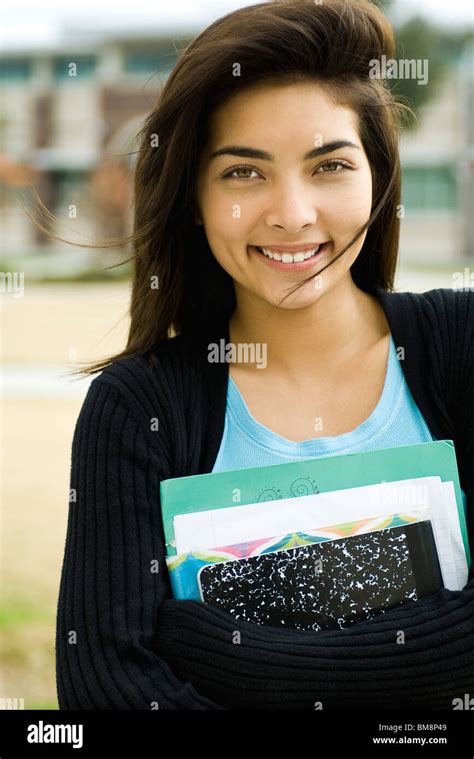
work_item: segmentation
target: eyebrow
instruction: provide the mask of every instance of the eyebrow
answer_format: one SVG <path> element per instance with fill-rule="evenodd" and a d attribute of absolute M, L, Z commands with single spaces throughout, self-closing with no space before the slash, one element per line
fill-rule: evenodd
<path fill-rule="evenodd" d="M 274 156 L 267 152 L 259 149 L 242 146 L 230 145 L 222 148 L 212 153 L 209 158 L 209 161 L 219 156 L 226 155 L 231 155 L 246 158 L 250 158 L 270 161 L 274 161 Z M 352 142 L 345 140 L 336 140 L 319 147 L 316 147 L 304 154 L 303 160 L 306 161 L 334 151 L 344 147 L 351 147 L 360 150 L 360 147 Z"/>

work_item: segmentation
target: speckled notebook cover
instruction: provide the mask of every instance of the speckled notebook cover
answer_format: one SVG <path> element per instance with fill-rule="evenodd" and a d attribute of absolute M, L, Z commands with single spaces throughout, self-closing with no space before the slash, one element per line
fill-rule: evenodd
<path fill-rule="evenodd" d="M 335 540 L 204 566 L 199 572 L 198 578 L 202 600 L 226 611 L 242 621 L 256 624 L 318 630 L 337 627 L 342 628 L 355 622 L 369 619 L 381 612 L 410 600 L 417 600 L 431 594 L 444 587 L 430 520 L 413 523 Z"/>

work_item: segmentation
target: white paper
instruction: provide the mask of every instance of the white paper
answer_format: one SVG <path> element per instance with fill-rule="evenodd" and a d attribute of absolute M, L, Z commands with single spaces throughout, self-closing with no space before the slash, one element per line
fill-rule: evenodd
<path fill-rule="evenodd" d="M 389 482 L 291 498 L 267 501 L 239 506 L 195 512 L 173 517 L 177 554 L 193 550 L 201 550 L 295 532 L 316 529 L 321 527 L 369 517 L 387 516 L 397 512 L 402 513 L 414 506 L 438 506 L 438 516 L 443 515 L 441 499 L 441 481 L 439 477 L 427 477 Z M 414 497 L 407 499 L 411 492 Z"/>
<path fill-rule="evenodd" d="M 448 578 L 448 582 L 445 582 L 445 587 L 451 590 L 460 590 L 467 584 L 469 570 L 461 530 L 458 511 L 455 494 L 454 485 L 453 481 L 441 482 L 443 494 L 443 501 L 445 512 L 445 519 L 444 532 L 450 541 L 453 558 L 454 572 L 454 579 Z"/>
<path fill-rule="evenodd" d="M 460 527 L 453 482 L 441 482 L 440 477 L 422 477 L 351 488 L 336 491 L 185 514 L 174 517 L 175 540 L 177 553 L 208 549 L 300 531 L 312 531 L 320 528 L 365 518 L 388 516 L 392 514 L 411 514 L 419 510 L 421 520 L 430 514 L 444 585 L 448 590 L 461 590 L 467 582 L 468 569 Z"/>

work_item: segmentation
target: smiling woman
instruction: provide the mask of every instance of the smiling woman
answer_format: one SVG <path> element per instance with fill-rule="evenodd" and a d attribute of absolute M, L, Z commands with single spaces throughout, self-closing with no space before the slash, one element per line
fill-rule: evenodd
<path fill-rule="evenodd" d="M 352 297 L 358 290 L 350 274 L 350 268 L 357 259 L 367 234 L 366 230 L 351 246 L 351 240 L 358 229 L 366 227 L 372 207 L 372 177 L 370 165 L 359 137 L 358 118 L 350 108 L 335 105 L 323 87 L 312 81 L 305 83 L 267 83 L 254 85 L 235 95 L 214 112 L 210 123 L 208 144 L 202 152 L 197 183 L 197 203 L 211 250 L 223 269 L 233 278 L 237 302 L 231 323 L 259 324 L 266 313 L 272 313 L 282 354 L 286 353 L 296 326 L 305 331 L 309 345 L 317 334 L 326 341 L 318 302 L 339 284 L 331 299 L 335 314 L 339 315 L 338 333 L 343 322 L 357 321 L 358 314 L 353 311 L 362 301 Z M 253 164 L 233 166 L 230 156 L 253 157 Z M 306 281 L 297 275 L 302 271 L 312 272 Z M 284 294 L 290 286 L 298 284 L 296 292 Z M 243 310 L 243 297 L 253 311 Z M 234 147 L 237 139 L 248 147 Z M 300 310 L 307 307 L 302 325 Z M 229 146 L 213 149 L 223 142 Z M 343 304 L 351 305 L 350 315 Z M 236 175 L 242 171 L 248 174 L 243 177 Z M 329 306 L 325 297 L 325 313 Z M 257 148 L 264 145 L 271 150 Z"/>
<path fill-rule="evenodd" d="M 370 76 L 370 61 L 395 54 L 393 31 L 383 15 L 369 0 L 273 0 L 232 12 L 205 29 L 184 51 L 143 129 L 135 180 L 134 273 L 127 349 L 84 370 L 88 375 L 103 370 L 91 384 L 76 426 L 72 451 L 70 516 L 59 598 L 56 646 L 59 707 L 73 709 L 311 709 L 421 708 L 446 709 L 474 685 L 474 571 L 461 591 L 443 590 L 342 630 L 304 631 L 252 625 L 208 604 L 172 599 L 161 516 L 160 485 L 166 479 L 447 438 L 455 442 L 471 546 L 473 550 L 474 450 L 474 294 L 437 289 L 420 295 L 392 292 L 398 252 L 400 187 L 398 128 L 402 111 L 381 81 Z M 265 366 L 210 360 L 209 348 L 228 344 L 265 347 Z M 408 644 L 398 645 L 401 630 Z"/>
<path fill-rule="evenodd" d="M 229 372 L 259 422 L 293 440 L 311 438 L 314 418 L 324 419 L 324 432 L 346 432 L 365 420 L 377 405 L 385 380 L 390 332 L 379 301 L 355 283 L 352 268 L 359 256 L 369 257 L 369 251 L 362 252 L 373 202 L 372 170 L 360 136 L 359 118 L 351 108 L 337 104 L 329 88 L 314 81 L 283 81 L 266 80 L 244 88 L 215 109 L 209 121 L 207 142 L 201 153 L 196 186 L 196 223 L 202 223 L 214 257 L 232 279 L 237 304 L 229 320 L 231 343 L 265 344 L 272 361 L 264 377 L 248 365 L 232 365 Z M 292 405 L 282 405 L 279 399 L 292 392 L 296 397 Z M 242 461 L 234 448 L 226 460 Z M 367 368 L 371 366 L 372 383 L 366 383 Z M 252 159 L 246 164 L 235 164 L 235 158 Z M 368 291 L 374 282 L 365 282 Z"/>
<path fill-rule="evenodd" d="M 408 107 L 395 101 L 383 80 L 370 77 L 370 62 L 395 53 L 394 33 L 382 13 L 367 0 L 334 0 L 320 4 L 307 0 L 288 0 L 245 7 L 213 23 L 188 46 L 166 82 L 157 105 L 143 125 L 135 178 L 134 273 L 131 308 L 131 327 L 127 347 L 121 353 L 78 371 L 95 373 L 117 359 L 148 352 L 158 340 L 195 330 L 200 333 L 205 325 L 235 313 L 242 277 L 248 278 L 245 290 L 281 306 L 286 319 L 290 319 L 289 309 L 312 305 L 311 314 L 317 315 L 316 300 L 339 282 L 341 299 L 350 291 L 367 310 L 374 286 L 392 289 L 397 261 L 400 219 L 400 170 L 397 127 Z M 325 242 L 310 265 L 265 266 L 266 259 L 249 255 L 253 246 L 300 251 Z M 160 289 L 148 287 L 153 276 L 159 276 Z M 309 331 L 313 319 L 305 319 Z M 340 298 L 331 298 L 335 308 Z"/>
<path fill-rule="evenodd" d="M 351 268 L 362 246 L 367 232 L 352 246 L 350 252 L 322 278 L 323 271 L 369 218 L 372 204 L 372 179 L 370 165 L 360 142 L 356 115 L 352 110 L 334 104 L 323 88 L 311 81 L 306 83 L 255 85 L 234 96 L 214 112 L 210 125 L 208 146 L 202 151 L 197 186 L 199 214 L 203 219 L 208 242 L 217 260 L 233 279 L 238 299 L 241 287 L 261 295 L 265 302 L 288 308 L 301 307 L 313 303 Z M 290 274 L 308 270 L 314 271 L 318 270 L 320 287 L 315 289 L 312 277 L 308 281 L 309 285 L 287 301 L 283 296 L 289 282 L 295 284 L 299 279 L 270 275 L 271 271 Z M 231 165 L 231 156 L 254 159 L 252 164 Z M 307 330 L 314 332 L 312 318 L 306 317 Z M 260 149 L 258 145 L 271 146 L 271 151 Z M 286 313 L 285 323 L 289 325 L 291 315 Z M 270 262 L 270 266 L 262 269 L 260 264 Z M 213 149 L 225 141 L 227 145 Z"/>

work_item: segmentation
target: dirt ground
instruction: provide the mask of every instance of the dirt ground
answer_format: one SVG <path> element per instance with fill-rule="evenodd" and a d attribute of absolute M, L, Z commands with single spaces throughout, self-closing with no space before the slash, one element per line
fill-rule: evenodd
<path fill-rule="evenodd" d="M 28 379 L 27 387 L 20 392 L 15 378 L 3 381 L 1 401 L 2 477 L 1 491 L 2 525 L 2 597 L 0 619 L 0 643 L 4 662 L 0 697 L 23 698 L 25 708 L 57 708 L 54 651 L 56 609 L 67 524 L 70 459 L 73 431 L 87 387 L 77 387 L 70 398 L 59 386 L 57 394 L 50 388 L 40 390 L 41 372 L 49 367 L 72 368 L 71 356 L 83 361 L 95 360 L 119 351 L 125 344 L 128 325 L 128 292 L 125 284 L 97 285 L 30 285 L 26 282 L 24 296 L 16 299 L 10 294 L 2 296 L 2 361 L 6 374 L 13 366 L 18 376 Z"/>

